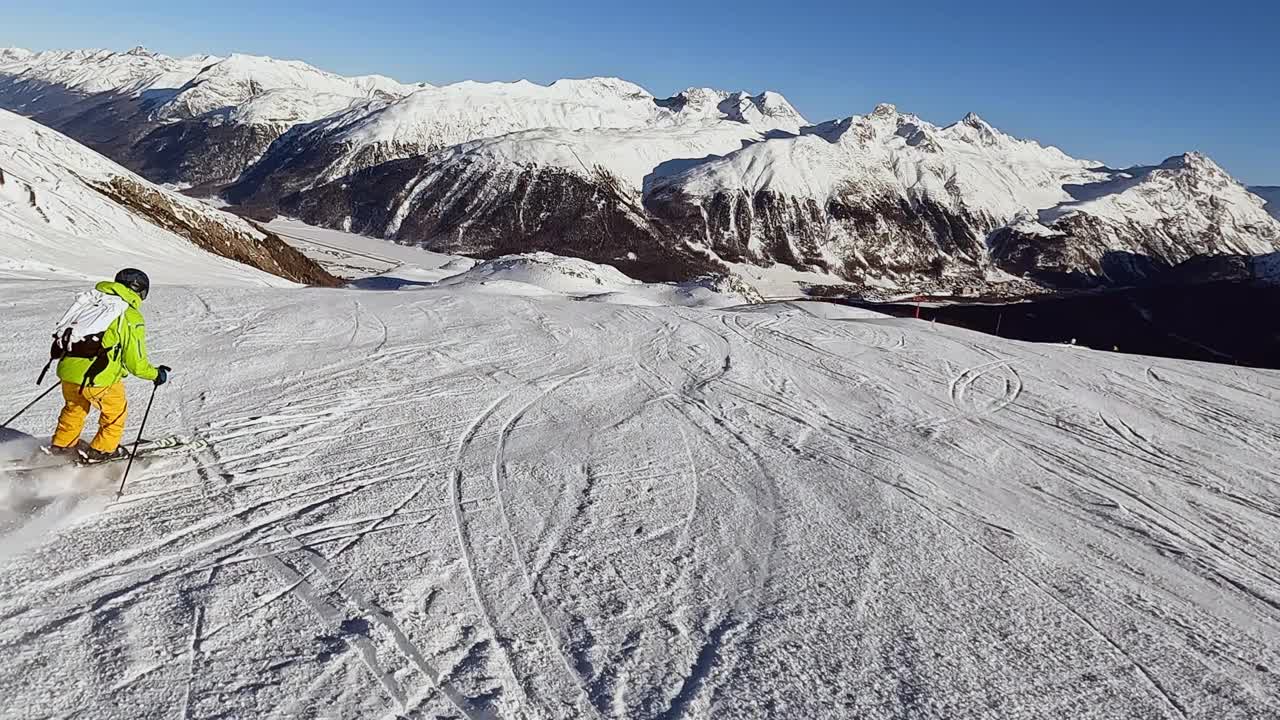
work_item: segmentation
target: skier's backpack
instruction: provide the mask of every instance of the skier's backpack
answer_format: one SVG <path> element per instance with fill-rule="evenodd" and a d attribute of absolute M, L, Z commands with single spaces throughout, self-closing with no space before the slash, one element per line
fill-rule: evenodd
<path fill-rule="evenodd" d="M 65 357 L 90 358 L 94 361 L 90 366 L 81 385 L 81 389 L 91 384 L 96 376 L 108 367 L 110 360 L 108 348 L 104 348 L 102 343 L 106 331 L 129 307 L 127 301 L 117 296 L 104 293 L 95 289 L 79 294 L 54 329 L 49 360 L 36 382 L 41 385 L 50 366 Z"/>

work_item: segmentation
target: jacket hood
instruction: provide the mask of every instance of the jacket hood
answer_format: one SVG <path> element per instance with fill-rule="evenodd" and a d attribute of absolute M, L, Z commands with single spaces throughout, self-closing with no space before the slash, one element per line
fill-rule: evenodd
<path fill-rule="evenodd" d="M 122 284 L 112 281 L 104 281 L 96 284 L 95 289 L 102 293 L 117 296 L 124 300 L 135 310 L 140 310 L 142 300 L 137 293 L 130 288 Z"/>

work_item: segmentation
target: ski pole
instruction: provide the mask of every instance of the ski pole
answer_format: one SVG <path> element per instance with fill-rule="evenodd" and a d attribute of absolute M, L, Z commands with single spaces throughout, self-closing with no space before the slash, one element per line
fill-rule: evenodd
<path fill-rule="evenodd" d="M 150 397 L 141 423 L 139 427 L 138 435 L 135 441 L 133 449 L 130 454 L 120 486 L 117 493 L 116 498 L 118 500 L 122 497 L 125 484 L 140 444 L 148 417 L 159 386 L 153 386 L 153 390 Z"/>
<path fill-rule="evenodd" d="M 7 428 L 9 424 L 15 420 L 36 404 L 45 397 L 49 395 L 52 391 L 60 386 L 60 382 L 52 385 L 39 396 L 29 403 L 6 421 L 3 425 L 0 425 L 0 429 Z"/>

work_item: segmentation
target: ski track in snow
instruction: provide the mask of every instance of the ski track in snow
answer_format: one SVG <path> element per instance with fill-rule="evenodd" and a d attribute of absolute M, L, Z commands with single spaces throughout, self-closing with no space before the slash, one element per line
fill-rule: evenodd
<path fill-rule="evenodd" d="M 150 423 L 210 440 L 207 448 L 141 462 L 119 502 L 54 472 L 0 479 L 0 647 L 6 654 L 0 689 L 15 717 L 721 718 L 789 717 L 1246 718 L 1280 716 L 1280 417 L 1277 373 L 1017 343 L 908 320 L 819 318 L 800 303 L 726 310 L 618 306 L 435 289 L 400 292 L 165 288 L 147 307 L 154 357 L 179 369 L 159 395 Z M 6 346 L 17 347 L 55 319 L 35 313 L 14 318 Z M 47 403 L 17 424 L 33 436 L 48 432 L 57 408 Z M 56 291 L 6 285 L 0 297 L 26 298 Z M 21 405 L 29 387 L 11 387 L 0 400 Z M 3 369 L 21 377 L 27 360 L 8 355 Z M 149 389 L 130 386 L 135 405 Z"/>

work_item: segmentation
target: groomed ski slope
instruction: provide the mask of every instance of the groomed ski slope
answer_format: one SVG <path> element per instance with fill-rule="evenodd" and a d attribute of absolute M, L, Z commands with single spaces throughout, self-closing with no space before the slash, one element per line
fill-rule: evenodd
<path fill-rule="evenodd" d="M 213 444 L 197 454 L 143 463 L 118 504 L 105 470 L 50 478 L 36 491 L 7 476 L 0 558 L 0 689 L 5 717 L 180 718 L 1265 718 L 1280 715 L 1280 373 L 1021 343 L 809 303 L 726 309 L 647 307 L 504 295 L 459 285 L 400 291 L 160 288 L 146 305 L 154 359 L 176 367 L 173 383 L 159 391 L 148 434 L 198 432 Z M 1 402 L 15 409 L 31 397 L 44 335 L 73 287 L 5 282 Z M 17 423 L 19 431 L 46 436 L 57 408 L 50 400 Z M 130 394 L 138 414 L 150 388 L 135 382 Z"/>

